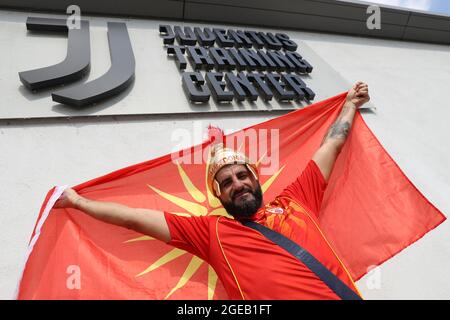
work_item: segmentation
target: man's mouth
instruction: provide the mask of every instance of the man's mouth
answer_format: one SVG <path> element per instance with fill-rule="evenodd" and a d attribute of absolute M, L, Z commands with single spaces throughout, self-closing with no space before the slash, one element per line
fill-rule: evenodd
<path fill-rule="evenodd" d="M 248 194 L 249 194 L 251 193 L 247 190 L 240 192 L 236 194 L 235 194 L 234 198 L 235 200 L 240 198 Z"/>

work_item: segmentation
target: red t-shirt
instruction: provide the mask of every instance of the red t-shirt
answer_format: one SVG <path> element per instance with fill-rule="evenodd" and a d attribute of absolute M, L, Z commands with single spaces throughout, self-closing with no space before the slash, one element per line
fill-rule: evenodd
<path fill-rule="evenodd" d="M 165 212 L 165 216 L 171 235 L 169 244 L 198 256 L 210 264 L 215 270 L 229 296 L 230 299 L 340 299 L 337 295 L 300 261 L 253 229 L 243 226 L 239 221 L 225 217 L 211 216 L 198 216 L 188 217 L 175 215 Z M 317 220 L 326 184 L 324 178 L 315 162 L 311 160 L 299 177 L 271 202 L 259 209 L 252 220 L 283 234 L 303 247 L 352 289 L 356 290 L 350 277 L 319 229 Z"/>

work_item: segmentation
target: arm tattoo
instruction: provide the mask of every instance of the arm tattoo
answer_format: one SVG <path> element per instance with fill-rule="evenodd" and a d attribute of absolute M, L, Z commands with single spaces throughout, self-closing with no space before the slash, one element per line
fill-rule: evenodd
<path fill-rule="evenodd" d="M 351 122 L 348 120 L 349 116 L 349 112 L 353 109 L 350 105 L 344 104 L 343 108 L 340 114 L 333 124 L 329 128 L 322 141 L 321 146 L 330 139 L 337 139 L 345 141 L 347 137 L 351 127 Z"/>
<path fill-rule="evenodd" d="M 350 128 L 350 123 L 347 121 L 343 122 L 339 120 L 338 120 L 330 127 L 325 135 L 323 140 L 321 144 L 322 145 L 327 141 L 332 138 L 343 139 L 345 140 L 347 138 Z"/>

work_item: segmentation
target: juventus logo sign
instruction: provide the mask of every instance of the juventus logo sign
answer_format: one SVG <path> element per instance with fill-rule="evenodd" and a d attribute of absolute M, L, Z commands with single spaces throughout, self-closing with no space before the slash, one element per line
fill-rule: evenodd
<path fill-rule="evenodd" d="M 107 22 L 108 38 L 111 62 L 111 67 L 106 73 L 97 79 L 68 88 L 52 92 L 53 101 L 64 104 L 79 107 L 83 107 L 103 100 L 118 94 L 126 89 L 134 81 L 135 67 L 135 60 L 126 25 L 125 23 Z M 90 33 L 88 21 L 82 20 L 78 29 L 67 28 L 66 19 L 41 18 L 29 17 L 26 24 L 27 30 L 38 31 L 53 31 L 68 34 L 67 54 L 65 59 L 60 63 L 47 67 L 27 71 L 19 72 L 19 79 L 31 91 L 44 89 L 74 82 L 87 76 L 90 70 Z"/>

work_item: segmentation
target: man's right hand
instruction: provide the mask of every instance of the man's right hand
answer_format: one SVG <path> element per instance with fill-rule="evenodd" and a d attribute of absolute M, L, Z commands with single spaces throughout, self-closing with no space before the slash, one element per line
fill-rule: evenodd
<path fill-rule="evenodd" d="M 67 188 L 60 197 L 57 201 L 54 206 L 56 208 L 76 208 L 76 202 L 82 198 L 76 191 L 70 188 Z"/>
<path fill-rule="evenodd" d="M 171 238 L 169 229 L 163 211 L 148 209 L 133 208 L 117 203 L 92 200 L 81 196 L 74 189 L 67 188 L 55 204 L 54 208 L 75 208 L 101 221 L 134 230 L 135 231 L 155 238 L 165 242 L 169 242 Z"/>

